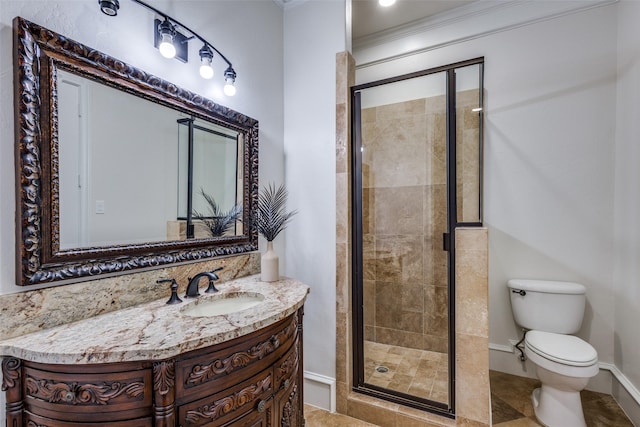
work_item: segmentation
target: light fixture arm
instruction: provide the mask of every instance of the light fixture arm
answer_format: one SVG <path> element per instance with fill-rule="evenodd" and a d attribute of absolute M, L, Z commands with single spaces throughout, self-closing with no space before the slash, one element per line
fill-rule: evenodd
<path fill-rule="evenodd" d="M 186 41 L 196 38 L 200 40 L 202 43 L 210 48 L 220 56 L 227 64 L 231 68 L 233 68 L 232 64 L 218 49 L 197 33 L 179 21 L 150 5 L 140 0 L 130 0 L 149 10 L 161 16 L 165 19 L 171 22 L 175 25 L 190 33 L 193 36 L 189 38 Z"/>

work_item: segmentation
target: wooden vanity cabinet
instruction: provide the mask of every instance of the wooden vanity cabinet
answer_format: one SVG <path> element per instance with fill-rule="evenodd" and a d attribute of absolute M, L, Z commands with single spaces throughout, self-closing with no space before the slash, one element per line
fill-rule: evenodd
<path fill-rule="evenodd" d="M 7 398 L 7 427 L 56 427 L 95 426 L 129 427 L 160 426 L 164 427 L 237 426 L 270 426 L 295 427 L 304 425 L 302 391 L 302 307 L 296 313 L 274 324 L 250 334 L 209 347 L 182 354 L 170 360 L 95 364 L 67 365 L 35 363 L 13 358 L 5 358 L 2 363 L 3 385 Z"/>

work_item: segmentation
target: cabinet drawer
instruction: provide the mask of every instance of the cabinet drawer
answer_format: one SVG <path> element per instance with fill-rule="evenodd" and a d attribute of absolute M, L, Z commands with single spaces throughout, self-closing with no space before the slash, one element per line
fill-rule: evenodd
<path fill-rule="evenodd" d="M 178 404 L 203 397 L 211 394 L 211 388 L 221 390 L 258 373 L 270 366 L 291 348 L 298 335 L 298 317 L 294 315 L 271 326 L 266 330 L 250 340 L 238 339 L 231 341 L 229 345 L 216 351 L 203 354 L 196 352 L 189 357 L 179 360 L 176 364 L 176 400 Z"/>
<path fill-rule="evenodd" d="M 36 415 L 27 412 L 25 414 L 24 425 L 27 427 L 72 427 L 87 426 L 87 422 L 78 422 L 54 420 Z M 148 417 L 146 418 L 124 421 L 117 421 L 91 422 L 91 427 L 153 427 L 153 422 L 152 418 Z"/>
<path fill-rule="evenodd" d="M 273 378 L 272 368 L 261 373 L 233 387 L 196 401 L 178 407 L 178 418 L 180 427 L 219 426 L 233 424 L 235 420 L 243 417 L 251 412 L 263 413 L 271 410 L 271 401 Z"/>
<path fill-rule="evenodd" d="M 273 399 L 271 398 L 263 402 L 265 404 L 261 407 L 261 411 L 256 410 L 245 414 L 226 423 L 219 427 L 239 427 L 237 426 L 246 427 L 272 427 L 273 413 Z"/>
<path fill-rule="evenodd" d="M 282 389 L 288 389 L 291 382 L 295 381 L 298 374 L 300 352 L 298 342 L 296 341 L 288 353 L 277 362 L 274 367 L 274 389 L 276 392 Z"/>
<path fill-rule="evenodd" d="M 152 375 L 150 369 L 116 372 L 100 372 L 100 368 L 95 368 L 99 372 L 91 372 L 91 366 L 85 365 L 74 370 L 67 367 L 64 372 L 51 372 L 27 366 L 24 369 L 23 392 L 25 397 L 25 406 L 28 411 L 35 412 L 44 416 L 67 421 L 117 421 L 147 416 L 151 415 L 152 399 Z"/>

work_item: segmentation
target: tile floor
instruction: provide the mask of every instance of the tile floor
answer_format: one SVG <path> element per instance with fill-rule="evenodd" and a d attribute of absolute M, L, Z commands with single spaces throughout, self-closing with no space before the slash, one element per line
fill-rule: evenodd
<path fill-rule="evenodd" d="M 540 385 L 539 380 L 511 375 L 495 371 L 490 371 L 490 377 L 492 397 L 492 415 L 494 427 L 536 427 L 541 426 L 535 418 L 531 401 L 531 392 Z M 585 390 L 581 394 L 587 427 L 633 427 L 633 425 L 615 401 L 612 396 Z"/>
<path fill-rule="evenodd" d="M 365 381 L 370 384 L 394 390 L 439 402 L 448 402 L 448 354 L 407 348 L 383 344 L 365 340 L 364 344 L 365 366 Z M 377 371 L 378 366 L 389 369 L 385 372 Z"/>
<path fill-rule="evenodd" d="M 515 376 L 494 371 L 490 371 L 490 377 L 492 392 L 492 414 L 494 427 L 537 427 L 542 426 L 534 418 L 530 395 L 533 389 L 539 386 L 539 382 L 534 379 Z M 633 427 L 633 425 L 612 397 L 608 395 L 589 391 L 582 391 L 583 408 L 588 427 Z M 309 405 L 305 405 L 305 411 L 306 427 L 376 427 L 375 425 L 338 414 L 333 414 Z"/>
<path fill-rule="evenodd" d="M 372 424 L 339 414 L 333 414 L 324 410 L 308 405 L 304 405 L 305 427 L 378 427 Z"/>

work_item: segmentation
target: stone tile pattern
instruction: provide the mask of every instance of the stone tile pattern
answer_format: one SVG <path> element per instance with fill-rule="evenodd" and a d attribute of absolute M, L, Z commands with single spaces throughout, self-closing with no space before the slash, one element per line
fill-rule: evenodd
<path fill-rule="evenodd" d="M 347 52 L 341 52 L 336 55 L 336 381 L 337 403 L 336 408 L 338 413 L 347 414 L 347 397 L 350 392 L 352 376 L 352 333 L 351 310 L 351 247 L 351 207 L 350 178 L 351 174 L 350 103 L 350 89 L 355 83 L 355 62 L 352 56 Z"/>
<path fill-rule="evenodd" d="M 355 63 L 349 52 L 341 52 L 336 55 L 336 199 L 337 206 L 336 219 L 336 266 L 336 360 L 337 412 L 366 422 L 385 427 L 416 427 L 465 425 L 466 426 L 487 426 L 489 421 L 481 422 L 460 415 L 455 421 L 429 413 L 360 394 L 352 392 L 351 281 L 350 259 L 351 249 L 351 229 L 350 224 L 351 212 L 349 178 L 351 173 L 350 166 L 350 104 L 349 89 L 355 82 Z M 457 382 L 468 386 L 473 391 L 477 384 L 470 380 L 474 376 L 488 371 L 488 364 L 486 368 L 478 366 L 479 372 L 465 371 L 464 375 L 457 374 Z M 487 344 L 476 348 L 468 349 L 472 354 L 488 352 Z M 464 414 L 464 407 L 458 404 L 456 409 L 459 414 Z M 479 390 L 478 399 L 485 399 L 483 390 Z M 486 407 L 489 408 L 489 397 L 486 395 Z"/>
<path fill-rule="evenodd" d="M 489 341 L 488 336 L 488 235 L 487 228 L 458 228 L 455 232 L 455 242 L 456 258 L 455 279 L 456 349 L 455 353 L 456 365 L 456 415 L 475 423 L 489 425 L 490 421 Z"/>
<path fill-rule="evenodd" d="M 448 388 L 449 384 L 448 369 L 448 355 L 444 353 L 413 349 L 377 343 L 370 341 L 365 341 L 364 345 L 365 363 L 365 381 L 370 384 L 398 391 L 415 396 L 439 402 L 448 402 Z M 376 369 L 381 366 L 388 368 L 387 372 L 381 372 Z"/>
<path fill-rule="evenodd" d="M 442 247 L 442 236 L 447 227 L 446 172 L 446 103 L 444 95 L 368 108 L 362 110 L 363 159 L 364 309 L 365 339 L 405 347 L 446 353 L 448 345 L 447 270 L 447 254 Z M 458 220 L 470 222 L 479 222 L 480 147 L 478 142 L 480 114 L 471 110 L 479 104 L 479 93 L 476 89 L 457 93 Z"/>
<path fill-rule="evenodd" d="M 515 376 L 495 371 L 490 372 L 492 395 L 492 413 L 493 427 L 540 427 L 534 416 L 530 397 L 532 390 L 540 385 L 539 381 L 534 379 Z M 612 396 L 584 390 L 581 396 L 587 424 L 588 427 L 633 427 L 633 425 L 615 401 Z M 371 427 L 378 426 L 374 420 L 370 424 L 344 415 L 334 414 L 306 405 L 305 410 L 306 426 L 311 427 Z"/>
<path fill-rule="evenodd" d="M 481 173 L 480 164 L 482 156 L 480 142 L 480 125 L 481 117 L 480 112 L 472 110 L 480 106 L 479 90 L 469 90 L 456 93 L 456 113 L 457 121 L 456 125 L 457 199 L 457 217 L 459 222 L 480 222 Z"/>
<path fill-rule="evenodd" d="M 305 425 L 307 427 L 376 427 L 376 425 L 362 421 L 343 415 L 326 411 L 310 405 L 304 405 Z"/>
<path fill-rule="evenodd" d="M 535 417 L 531 400 L 531 394 L 534 389 L 540 387 L 540 382 L 536 379 L 521 377 L 495 371 L 490 371 L 493 426 L 499 427 L 537 427 L 543 425 L 538 423 Z M 586 422 L 588 427 L 634 427 L 611 395 L 584 390 L 580 393 Z"/>
<path fill-rule="evenodd" d="M 17 337 L 0 342 L 0 355 L 9 356 L 40 363 L 71 364 L 113 363 L 128 361 L 161 360 L 243 336 L 270 325 L 292 314 L 304 304 L 309 290 L 308 286 L 296 280 L 283 277 L 278 282 L 261 282 L 259 274 L 229 281 L 218 286 L 219 292 L 212 295 L 202 295 L 196 299 L 188 299 L 179 304 L 167 305 L 165 298 L 48 329 Z M 233 298 L 244 292 L 260 294 L 265 298 L 259 305 L 240 311 L 213 317 L 192 317 L 182 314 L 183 309 L 220 297 Z"/>
<path fill-rule="evenodd" d="M 179 265 L 159 269 L 64 285 L 34 290 L 11 294 L 0 295 L 0 340 L 6 339 L 69 323 L 170 296 L 169 284 L 158 285 L 155 281 L 161 278 L 175 278 L 180 286 L 179 291 L 180 296 L 185 293 L 188 278 L 202 271 L 207 271 L 221 266 L 225 269 L 218 273 L 221 279 L 220 283 L 260 272 L 260 253 L 250 253 L 241 255 L 209 260 L 202 262 Z"/>
<path fill-rule="evenodd" d="M 363 159 L 363 217 L 364 309 L 365 339 L 391 345 L 446 353 L 448 348 L 447 254 L 442 247 L 442 236 L 447 227 L 446 174 L 446 114 L 444 96 L 440 96 L 362 109 Z"/>

